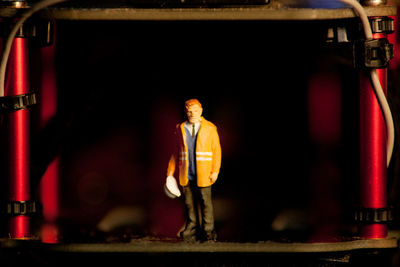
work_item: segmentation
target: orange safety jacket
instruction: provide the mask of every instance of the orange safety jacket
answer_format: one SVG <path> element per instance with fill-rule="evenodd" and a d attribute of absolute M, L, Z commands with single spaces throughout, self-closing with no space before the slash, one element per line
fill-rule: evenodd
<path fill-rule="evenodd" d="M 196 161 L 197 183 L 198 187 L 207 187 L 212 185 L 210 178 L 210 174 L 214 172 L 219 173 L 221 162 L 221 149 L 220 142 L 216 126 L 202 117 L 199 130 L 197 134 L 196 145 Z M 188 172 L 189 166 L 188 151 L 186 143 L 186 133 L 184 127 L 185 122 L 177 125 L 176 129 L 177 143 L 177 150 L 172 154 L 168 165 L 167 176 L 173 176 L 175 172 L 177 162 L 179 162 L 179 182 L 181 186 L 186 186 L 188 183 Z"/>

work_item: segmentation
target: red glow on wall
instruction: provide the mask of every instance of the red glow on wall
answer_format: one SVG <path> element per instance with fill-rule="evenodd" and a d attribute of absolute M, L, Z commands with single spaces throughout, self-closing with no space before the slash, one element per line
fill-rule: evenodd
<path fill-rule="evenodd" d="M 58 231 L 55 223 L 58 217 L 59 213 L 59 157 L 56 157 L 49 165 L 42 178 L 40 186 L 41 197 L 41 201 L 43 208 L 44 224 L 42 228 L 42 241 L 48 243 L 56 243 L 58 240 Z M 41 66 L 41 76 L 40 83 L 41 89 L 39 94 L 40 112 L 40 127 L 43 129 L 56 114 L 58 101 L 55 60 L 55 54 L 56 46 L 54 41 L 52 45 L 41 48 L 40 52 Z"/>
<path fill-rule="evenodd" d="M 328 145 L 336 144 L 341 139 L 341 92 L 340 90 L 341 86 L 339 77 L 333 73 L 324 73 L 315 75 L 311 78 L 309 84 L 308 103 L 309 133 L 312 140 L 317 143 Z"/>
<path fill-rule="evenodd" d="M 59 231 L 58 226 L 52 223 L 48 224 L 46 223 L 42 225 L 41 232 L 41 238 L 44 243 L 47 243 L 54 244 L 59 242 Z"/>
<path fill-rule="evenodd" d="M 48 222 L 55 222 L 58 216 L 59 210 L 58 184 L 59 166 L 59 158 L 56 158 L 48 167 L 45 173 L 42 178 L 41 185 L 41 200 L 43 207 L 43 213 L 44 219 Z"/>
<path fill-rule="evenodd" d="M 156 101 L 153 105 L 151 121 L 151 151 L 152 155 L 150 177 L 150 191 L 151 196 L 149 220 L 149 224 L 150 232 L 157 236 L 176 237 L 179 230 L 184 224 L 182 198 L 170 199 L 166 196 L 163 190 L 166 177 L 167 164 L 176 143 L 174 132 L 176 124 L 181 122 L 179 109 L 183 110 L 183 103 L 174 103 L 166 100 Z M 174 178 L 178 179 L 177 174 Z"/>
<path fill-rule="evenodd" d="M 310 167 L 310 211 L 309 218 L 314 230 L 308 242 L 332 242 L 338 238 L 340 230 L 340 183 L 342 176 L 339 163 L 333 155 L 339 152 L 342 135 L 342 96 L 340 76 L 336 69 L 325 69 L 316 73 L 310 78 L 308 90 L 308 116 L 309 134 L 314 152 L 313 158 L 315 159 Z"/>

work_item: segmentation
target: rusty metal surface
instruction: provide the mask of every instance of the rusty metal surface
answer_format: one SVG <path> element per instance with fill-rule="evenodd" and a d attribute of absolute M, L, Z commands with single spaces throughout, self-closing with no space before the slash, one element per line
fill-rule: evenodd
<path fill-rule="evenodd" d="M 350 251 L 366 249 L 385 249 L 397 247 L 397 239 L 393 238 L 388 238 L 384 239 L 354 240 L 350 241 L 326 243 L 284 243 L 271 241 L 254 243 L 225 242 L 205 243 L 172 242 L 147 240 L 133 240 L 129 243 L 100 243 L 64 244 L 60 244 L 48 248 L 53 251 L 76 252 L 136 252 L 165 253 L 188 252 L 208 252 L 231 253 L 296 253 L 337 252 Z"/>
<path fill-rule="evenodd" d="M 309 6 L 307 1 L 299 0 L 295 1 L 291 0 L 271 0 L 269 4 L 261 5 L 242 5 L 210 7 L 206 6 L 190 6 L 164 7 L 144 7 L 141 5 L 134 5 L 127 2 L 116 1 L 111 4 L 105 1 L 94 4 L 79 4 L 69 3 L 51 7 L 39 12 L 39 16 L 49 18 L 67 20 L 175 20 L 281 20 L 287 20 L 291 21 L 302 20 L 326 20 L 352 18 L 357 16 L 351 8 L 313 8 Z M 366 11 L 369 16 L 390 16 L 395 15 L 397 9 L 396 4 L 392 5 L 365 7 Z M 0 17 L 10 17 L 18 15 L 18 12 L 22 12 L 23 8 L 18 9 L 7 7 L 0 7 Z"/>
<path fill-rule="evenodd" d="M 146 237 L 144 238 L 133 239 L 129 242 L 118 243 L 64 243 L 48 245 L 49 244 L 40 244 L 33 240 L 32 243 L 9 239 L 0 239 L 0 249 L 27 248 L 39 248 L 51 252 L 94 253 L 102 253 L 106 252 L 115 253 L 125 253 L 129 252 L 144 253 L 168 253 L 185 252 L 198 253 L 207 252 L 230 253 L 314 253 L 341 252 L 361 250 L 398 248 L 398 239 L 394 237 L 379 239 L 356 239 L 338 242 L 322 242 L 318 243 L 265 241 L 261 242 L 210 242 L 212 243 L 188 242 L 180 241 L 176 239 L 163 239 Z"/>
<path fill-rule="evenodd" d="M 210 8 L 201 7 L 197 8 L 67 8 L 50 8 L 40 13 L 41 17 L 69 20 L 165 20 L 294 20 L 326 20 L 352 18 L 357 16 L 352 9 L 347 8 L 333 9 L 297 8 L 284 8 L 273 6 L 258 6 L 256 7 L 232 7 Z M 391 16 L 396 14 L 396 7 L 392 6 L 386 6 L 382 7 L 366 7 L 366 11 L 369 16 Z"/>
<path fill-rule="evenodd" d="M 91 262 L 91 265 L 113 266 L 122 264 L 140 265 L 144 263 L 148 266 L 240 266 L 384 266 L 398 266 L 395 260 L 398 256 L 397 239 L 363 240 L 358 240 L 330 243 L 282 243 L 269 241 L 265 242 L 251 243 L 226 242 L 206 243 L 191 243 L 174 240 L 163 240 L 152 238 L 135 239 L 127 243 L 83 243 L 45 244 L 38 241 L 28 241 L 4 239 L 0 241 L 0 260 L 8 266 L 72 266 L 82 262 Z"/>

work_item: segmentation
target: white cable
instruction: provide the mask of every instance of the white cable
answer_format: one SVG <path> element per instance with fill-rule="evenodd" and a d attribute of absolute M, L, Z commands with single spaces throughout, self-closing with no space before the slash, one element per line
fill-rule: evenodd
<path fill-rule="evenodd" d="M 6 40 L 1 59 L 0 64 L 0 97 L 4 96 L 5 78 L 6 69 L 10 51 L 15 36 L 19 29 L 26 20 L 36 12 L 42 9 L 52 5 L 66 1 L 67 0 L 43 0 L 33 5 L 30 9 L 23 13 L 11 30 L 9 35 Z"/>
<path fill-rule="evenodd" d="M 375 94 L 377 98 L 383 112 L 386 124 L 387 136 L 387 165 L 388 167 L 392 156 L 394 145 L 395 135 L 395 131 L 393 119 L 389 105 L 387 101 L 386 96 L 383 90 L 377 74 L 376 69 L 373 69 L 370 71 L 372 83 L 375 90 Z"/>
<path fill-rule="evenodd" d="M 372 69 L 370 72 L 372 84 L 373 89 L 376 96 L 380 105 L 383 115 L 385 119 L 387 135 L 387 167 L 389 165 L 392 155 L 394 145 L 395 133 L 394 124 L 392 114 L 385 94 L 383 90 L 377 74 L 376 69 Z M 339 0 L 351 6 L 356 12 L 360 18 L 362 23 L 366 39 L 369 40 L 373 39 L 372 29 L 371 28 L 368 17 L 363 7 L 355 0 Z"/>
<path fill-rule="evenodd" d="M 368 17 L 363 7 L 360 3 L 355 0 L 340 0 L 340 1 L 349 5 L 354 9 L 360 18 L 362 23 L 366 39 L 373 39 L 372 29 L 371 28 Z"/>

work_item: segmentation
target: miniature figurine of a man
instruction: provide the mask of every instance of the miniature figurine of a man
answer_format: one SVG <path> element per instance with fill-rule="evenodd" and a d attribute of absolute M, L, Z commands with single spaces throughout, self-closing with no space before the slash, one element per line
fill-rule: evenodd
<path fill-rule="evenodd" d="M 184 229 L 180 234 L 183 239 L 187 241 L 203 240 L 212 241 L 216 241 L 216 233 L 214 227 L 214 215 L 211 191 L 211 187 L 216 181 L 218 177 L 221 164 L 221 147 L 217 128 L 214 124 L 202 117 L 202 104 L 196 99 L 191 99 L 185 102 L 185 110 L 187 117 L 187 121 L 177 125 L 176 130 L 177 144 L 177 148 L 171 157 L 168 166 L 167 173 L 167 177 L 172 178 L 178 163 L 179 169 L 179 183 L 182 187 L 183 196 L 186 209 L 186 225 Z"/>

